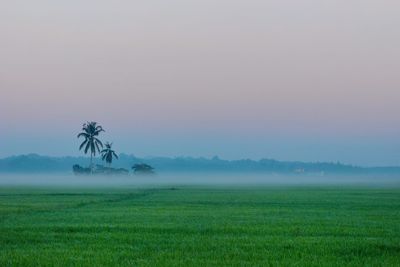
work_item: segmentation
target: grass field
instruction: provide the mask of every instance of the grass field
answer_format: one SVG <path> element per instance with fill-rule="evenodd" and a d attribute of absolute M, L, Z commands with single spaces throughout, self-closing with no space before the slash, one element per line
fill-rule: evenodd
<path fill-rule="evenodd" d="M 271 186 L 250 187 L 230 186 L 188 186 L 140 188 L 72 188 L 4 187 L 0 188 L 0 266 L 226 266 L 400 266 L 400 188 L 320 186 L 289 186 L 285 187 Z"/>

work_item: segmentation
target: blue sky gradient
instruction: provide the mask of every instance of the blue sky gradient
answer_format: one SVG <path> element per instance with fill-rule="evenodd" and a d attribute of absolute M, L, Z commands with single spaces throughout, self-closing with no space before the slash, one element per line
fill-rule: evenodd
<path fill-rule="evenodd" d="M 87 119 L 98 121 L 107 130 L 103 140 L 113 141 L 117 151 L 145 156 L 220 156 L 227 159 L 248 158 L 275 158 L 283 160 L 334 161 L 362 165 L 400 165 L 400 82 L 398 71 L 400 67 L 399 1 L 289 0 L 243 1 L 213 0 L 191 1 L 176 0 L 168 1 L 60 1 L 41 0 L 37 1 L 8 1 L 0 11 L 0 157 L 31 152 L 52 155 L 78 155 L 76 133 Z"/>

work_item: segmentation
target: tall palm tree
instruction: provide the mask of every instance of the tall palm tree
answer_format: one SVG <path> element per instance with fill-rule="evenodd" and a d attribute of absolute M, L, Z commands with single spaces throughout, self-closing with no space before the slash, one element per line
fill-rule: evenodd
<path fill-rule="evenodd" d="M 97 122 L 88 122 L 84 124 L 83 123 L 82 132 L 78 134 L 78 138 L 82 137 L 85 139 L 82 143 L 79 148 L 79 150 L 83 150 L 81 149 L 84 148 L 84 153 L 86 154 L 90 151 L 90 163 L 91 173 L 93 170 L 93 157 L 97 156 L 96 155 L 96 152 L 100 153 L 100 147 L 103 148 L 103 144 L 102 143 L 97 137 L 100 133 L 104 131 L 102 127 L 103 126 L 97 125 Z"/>
<path fill-rule="evenodd" d="M 111 164 L 114 156 L 117 160 L 118 159 L 118 155 L 116 154 L 114 150 L 112 150 L 112 143 L 107 142 L 105 145 L 105 149 L 104 149 L 101 151 L 102 157 L 103 162 L 105 160 L 111 167 Z"/>

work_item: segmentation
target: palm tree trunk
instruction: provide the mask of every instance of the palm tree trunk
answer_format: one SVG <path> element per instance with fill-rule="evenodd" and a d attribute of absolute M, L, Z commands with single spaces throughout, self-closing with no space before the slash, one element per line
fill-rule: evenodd
<path fill-rule="evenodd" d="M 90 162 L 90 171 L 92 175 L 93 173 L 93 153 L 91 153 Z"/>

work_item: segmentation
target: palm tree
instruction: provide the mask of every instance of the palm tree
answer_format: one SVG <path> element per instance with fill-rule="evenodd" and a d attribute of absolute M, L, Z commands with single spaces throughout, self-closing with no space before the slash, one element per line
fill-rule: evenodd
<path fill-rule="evenodd" d="M 103 162 L 105 160 L 111 167 L 111 164 L 114 156 L 117 160 L 118 159 L 118 155 L 116 154 L 114 150 L 112 150 L 112 143 L 107 142 L 105 145 L 105 149 L 104 149 L 101 151 L 102 157 Z"/>
<path fill-rule="evenodd" d="M 100 133 L 104 131 L 102 127 L 95 122 L 88 122 L 84 124 L 82 128 L 83 132 L 79 133 L 77 137 L 79 138 L 82 137 L 85 139 L 82 143 L 79 148 L 79 150 L 83 150 L 81 149 L 84 148 L 84 152 L 86 155 L 90 149 L 90 163 L 91 173 L 93 170 L 93 157 L 96 156 L 96 150 L 99 154 L 100 152 L 100 147 L 103 148 L 103 144 L 102 143 L 97 137 Z"/>

